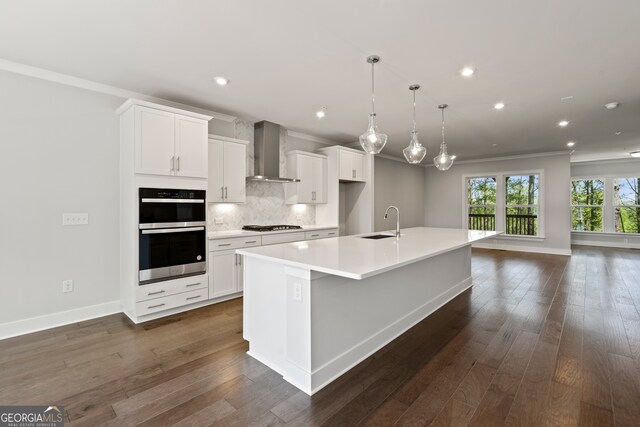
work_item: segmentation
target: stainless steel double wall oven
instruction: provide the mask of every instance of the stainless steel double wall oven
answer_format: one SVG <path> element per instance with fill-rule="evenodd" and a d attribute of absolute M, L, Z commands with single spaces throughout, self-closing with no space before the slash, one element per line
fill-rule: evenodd
<path fill-rule="evenodd" d="M 140 285 L 187 276 L 206 273 L 206 196 L 204 190 L 195 190 L 139 188 L 139 281 Z"/>

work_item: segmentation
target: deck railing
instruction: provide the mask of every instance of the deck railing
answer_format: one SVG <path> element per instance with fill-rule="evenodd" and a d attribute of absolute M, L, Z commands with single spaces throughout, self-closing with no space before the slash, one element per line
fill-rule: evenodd
<path fill-rule="evenodd" d="M 506 215 L 506 234 L 523 235 L 528 235 L 535 236 L 537 233 L 536 221 L 537 223 L 537 215 L 512 214 L 510 215 Z M 495 231 L 495 214 L 469 214 L 468 223 L 469 229 Z"/>

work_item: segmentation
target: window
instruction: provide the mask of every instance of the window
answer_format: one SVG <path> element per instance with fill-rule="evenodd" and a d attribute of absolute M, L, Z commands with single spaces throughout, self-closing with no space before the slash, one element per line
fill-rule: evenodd
<path fill-rule="evenodd" d="M 475 177 L 467 179 L 467 193 L 468 215 L 468 229 L 477 230 L 484 230 L 495 231 L 496 190 L 496 177 Z"/>
<path fill-rule="evenodd" d="M 604 191 L 605 185 L 603 179 L 580 179 L 572 181 L 571 188 L 572 226 L 572 231 L 589 231 L 602 232 L 604 225 L 603 219 L 604 215 Z"/>
<path fill-rule="evenodd" d="M 640 178 L 619 178 L 613 180 L 613 195 L 614 217 L 614 226 L 615 232 L 624 233 L 640 233 Z"/>
<path fill-rule="evenodd" d="M 505 233 L 511 235 L 538 236 L 538 207 L 539 177 L 536 173 L 529 175 L 514 175 L 505 177 Z"/>

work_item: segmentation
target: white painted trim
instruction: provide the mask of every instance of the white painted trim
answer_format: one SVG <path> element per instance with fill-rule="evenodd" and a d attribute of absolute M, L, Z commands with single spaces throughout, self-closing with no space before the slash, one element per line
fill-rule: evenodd
<path fill-rule="evenodd" d="M 640 244 L 636 244 L 624 243 L 616 241 L 599 241 L 577 240 L 572 240 L 571 243 L 572 245 L 581 246 L 607 247 L 617 248 L 632 249 L 640 249 Z"/>
<path fill-rule="evenodd" d="M 0 339 L 4 339 L 17 336 L 40 331 L 79 322 L 122 312 L 122 308 L 118 300 L 109 302 L 40 316 L 0 324 Z"/>
<path fill-rule="evenodd" d="M 233 122 L 237 117 L 172 101 L 100 83 L 41 68 L 2 59 L 0 59 L 0 70 L 53 82 L 87 90 L 105 94 L 123 98 L 134 98 L 156 103 L 163 104 L 170 107 L 189 110 L 198 113 L 211 116 L 216 119 L 228 122 Z"/>
<path fill-rule="evenodd" d="M 243 140 L 224 136 L 212 134 L 208 134 L 208 139 L 211 140 L 211 139 L 220 141 L 224 141 L 243 144 L 247 146 L 250 142 L 246 140 Z"/>
<path fill-rule="evenodd" d="M 480 163 L 498 161 L 511 160 L 531 158 L 546 157 L 565 155 L 569 155 L 571 153 L 568 151 L 557 151 L 555 152 L 546 152 L 517 155 L 498 157 L 478 159 L 468 160 L 463 160 L 454 162 L 454 166 L 457 164 Z M 426 167 L 435 167 L 435 165 L 427 164 Z"/>
<path fill-rule="evenodd" d="M 141 106 L 149 108 L 168 112 L 182 115 L 194 118 L 209 121 L 214 117 L 183 109 L 180 109 L 160 104 L 138 99 L 133 98 L 129 98 L 116 110 L 116 114 L 120 115 L 121 114 L 130 108 L 134 106 Z"/>
<path fill-rule="evenodd" d="M 488 243 L 475 243 L 471 246 L 475 248 L 489 249 L 502 250 L 520 252 L 542 253 L 545 254 L 562 255 L 571 256 L 571 249 L 549 248 L 541 247 L 519 246 L 514 246 L 502 244 Z"/>
<path fill-rule="evenodd" d="M 572 160 L 570 164 L 583 165 L 605 165 L 609 164 L 630 163 L 640 163 L 638 159 L 630 157 L 628 154 L 624 157 L 619 157 L 602 159 L 594 160 Z"/>
<path fill-rule="evenodd" d="M 329 146 L 340 145 L 336 141 L 332 141 L 327 139 L 304 133 L 290 130 L 287 130 L 287 136 L 301 139 L 310 141 Z"/>
<path fill-rule="evenodd" d="M 327 155 L 315 153 L 299 150 L 292 150 L 287 152 L 286 151 L 286 156 L 295 155 L 303 155 L 316 158 L 327 159 L 328 157 Z"/>

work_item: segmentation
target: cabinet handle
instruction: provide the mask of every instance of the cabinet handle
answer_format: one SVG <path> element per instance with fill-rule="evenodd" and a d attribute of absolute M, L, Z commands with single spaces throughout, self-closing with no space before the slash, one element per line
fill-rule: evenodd
<path fill-rule="evenodd" d="M 159 290 L 161 291 L 150 292 L 149 291 L 148 296 L 161 294 L 165 293 L 165 290 Z"/>
<path fill-rule="evenodd" d="M 234 254 L 234 265 L 237 266 L 238 264 L 238 255 L 236 254 Z"/>
<path fill-rule="evenodd" d="M 329 232 L 331 233 L 328 233 L 328 235 L 334 235 L 337 233 L 333 232 Z"/>
<path fill-rule="evenodd" d="M 311 237 L 319 237 L 319 234 L 312 234 Z"/>
<path fill-rule="evenodd" d="M 148 309 L 151 309 L 161 307 L 167 304 L 163 303 L 162 304 L 152 305 L 153 306 L 148 306 Z"/>
<path fill-rule="evenodd" d="M 175 171 L 175 156 L 172 156 L 170 160 L 170 167 L 172 172 Z"/>
<path fill-rule="evenodd" d="M 218 247 L 231 246 L 231 243 L 227 243 L 223 244 L 219 244 L 217 245 Z"/>
<path fill-rule="evenodd" d="M 198 296 L 187 297 L 186 300 L 190 300 L 197 299 L 202 297 L 202 295 L 196 295 Z"/>
<path fill-rule="evenodd" d="M 245 244 L 248 244 L 257 243 L 257 241 L 246 241 Z"/>
<path fill-rule="evenodd" d="M 176 170 L 179 171 L 180 171 L 180 159 L 179 155 L 176 159 Z"/>
<path fill-rule="evenodd" d="M 225 188 L 225 200 L 228 199 L 228 188 L 227 186 L 223 187 Z"/>
<path fill-rule="evenodd" d="M 199 283 L 193 283 L 191 284 L 187 284 L 186 287 L 191 287 L 196 286 L 201 284 Z"/>
<path fill-rule="evenodd" d="M 242 255 L 240 255 L 238 254 L 239 265 L 242 265 L 243 263 L 243 259 Z"/>
<path fill-rule="evenodd" d="M 352 177 L 355 178 L 356 178 L 356 171 L 354 168 L 352 171 Z"/>
<path fill-rule="evenodd" d="M 224 186 L 222 186 L 221 189 L 221 199 L 224 199 Z"/>

